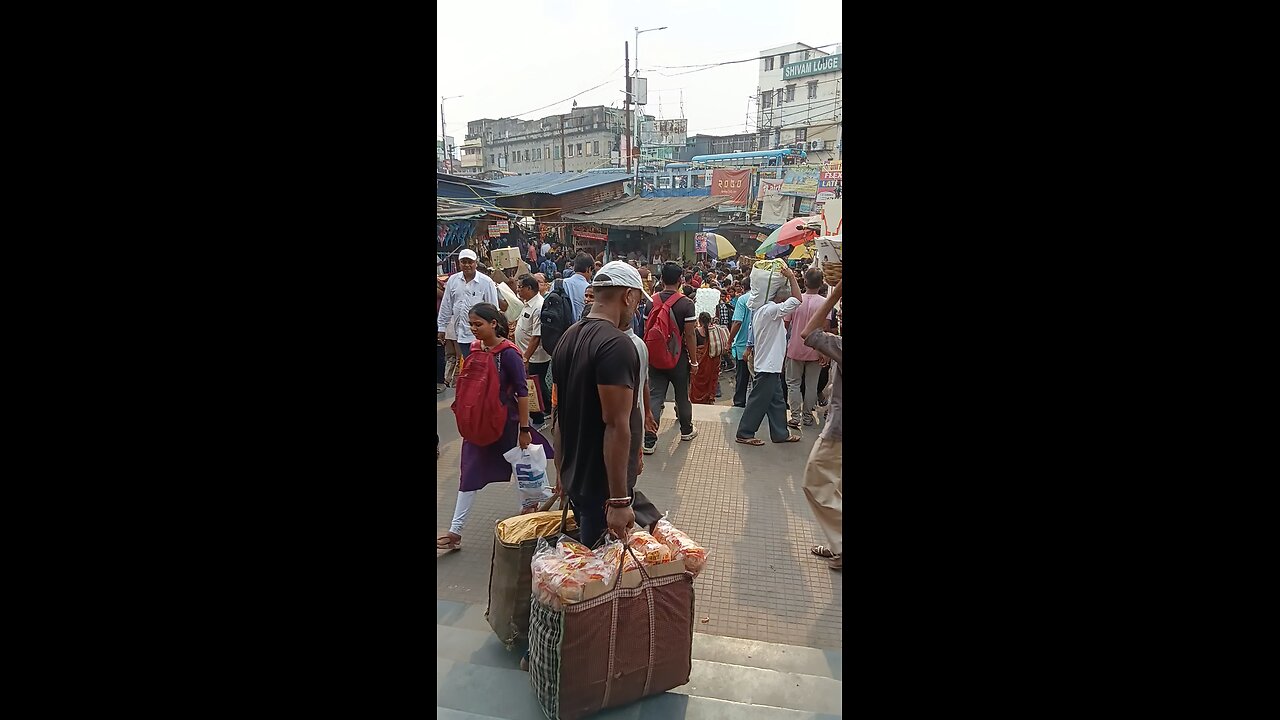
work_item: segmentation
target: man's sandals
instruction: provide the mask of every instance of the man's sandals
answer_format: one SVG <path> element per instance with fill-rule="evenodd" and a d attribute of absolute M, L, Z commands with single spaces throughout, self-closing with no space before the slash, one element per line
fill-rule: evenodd
<path fill-rule="evenodd" d="M 748 438 L 736 437 L 735 440 L 737 443 L 750 445 L 753 446 L 761 446 L 765 444 L 764 441 L 758 438 Z M 791 443 L 798 442 L 801 440 L 801 436 L 792 435 L 788 439 L 780 442 L 783 443 Z"/>
<path fill-rule="evenodd" d="M 811 548 L 811 553 L 817 556 L 830 560 L 829 565 L 830 569 L 837 571 L 842 571 L 842 556 L 833 554 L 832 550 L 822 545 Z"/>
<path fill-rule="evenodd" d="M 437 549 L 451 551 L 460 549 L 461 536 L 451 532 L 437 537 Z"/>

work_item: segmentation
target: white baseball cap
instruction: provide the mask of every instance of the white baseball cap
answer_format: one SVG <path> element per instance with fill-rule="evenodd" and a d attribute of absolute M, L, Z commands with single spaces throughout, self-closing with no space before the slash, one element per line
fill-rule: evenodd
<path fill-rule="evenodd" d="M 642 281 L 636 269 L 625 262 L 615 260 L 604 265 L 594 276 L 595 280 L 591 283 L 591 287 L 623 287 L 644 290 Z"/>
<path fill-rule="evenodd" d="M 460 260 L 469 259 L 478 262 L 478 258 L 476 254 L 473 250 L 469 249 L 463 249 L 459 254 L 458 259 Z"/>

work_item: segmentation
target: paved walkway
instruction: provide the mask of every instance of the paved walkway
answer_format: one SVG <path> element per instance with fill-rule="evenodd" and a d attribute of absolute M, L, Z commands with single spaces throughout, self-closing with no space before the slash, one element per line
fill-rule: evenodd
<path fill-rule="evenodd" d="M 709 562 L 695 582 L 697 616 L 696 632 L 817 648 L 842 649 L 842 574 L 829 570 L 825 562 L 809 554 L 809 547 L 826 542 L 812 515 L 803 492 L 803 467 L 821 426 L 802 428 L 802 442 L 749 447 L 732 441 L 742 409 L 731 407 L 732 375 L 728 375 L 720 405 L 693 405 L 698 438 L 680 442 L 671 401 L 665 404 L 656 454 L 645 457 L 645 469 L 637 485 L 674 524 L 709 549 Z M 437 554 L 437 599 L 486 605 L 494 523 L 515 513 L 516 492 L 513 484 L 494 484 L 478 493 L 464 535 L 462 551 Z M 448 529 L 456 499 L 461 441 L 450 408 L 453 390 L 437 395 L 442 456 L 438 461 L 436 535 Z M 768 441 L 766 426 L 756 435 Z"/>

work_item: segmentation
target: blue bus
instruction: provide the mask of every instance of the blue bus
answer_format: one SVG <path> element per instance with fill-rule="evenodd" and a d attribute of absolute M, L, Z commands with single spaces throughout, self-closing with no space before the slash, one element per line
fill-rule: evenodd
<path fill-rule="evenodd" d="M 755 166 L 772 167 L 802 163 L 808 155 L 805 151 L 789 148 L 780 149 L 705 155 L 701 155 L 691 158 L 691 163 L 699 164 L 710 167 L 732 167 Z"/>

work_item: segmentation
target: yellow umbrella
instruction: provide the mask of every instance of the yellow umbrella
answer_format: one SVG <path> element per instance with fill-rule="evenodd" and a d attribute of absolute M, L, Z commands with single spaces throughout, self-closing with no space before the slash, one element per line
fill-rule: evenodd
<path fill-rule="evenodd" d="M 719 234 L 711 233 L 707 233 L 707 246 L 709 251 L 717 256 L 718 259 L 724 259 L 732 257 L 738 254 L 737 251 L 727 238 Z"/>
<path fill-rule="evenodd" d="M 812 248 L 810 244 L 806 243 L 806 244 L 795 249 L 786 259 L 793 260 L 811 259 L 814 257 Z"/>

